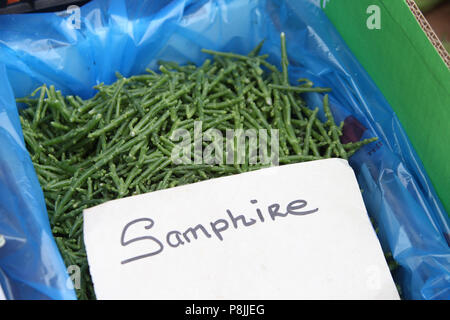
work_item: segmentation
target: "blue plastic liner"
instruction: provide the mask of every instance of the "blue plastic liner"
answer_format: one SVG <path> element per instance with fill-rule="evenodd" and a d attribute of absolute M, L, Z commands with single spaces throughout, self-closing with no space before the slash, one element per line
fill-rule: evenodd
<path fill-rule="evenodd" d="M 379 228 L 379 238 L 385 250 L 391 252 L 400 267 L 393 277 L 401 286 L 403 297 L 409 299 L 450 299 L 450 249 L 446 238 L 450 239 L 449 219 L 438 199 L 419 159 L 394 113 L 381 93 L 352 54 L 318 5 L 320 1 L 306 0 L 277 0 L 157 1 L 95 0 L 81 7 L 79 30 L 73 16 L 64 12 L 0 16 L 0 233 L 6 237 L 6 245 L 0 249 L 0 284 L 8 299 L 74 299 L 75 295 L 67 272 L 51 234 L 43 194 L 24 143 L 14 97 L 24 97 L 43 84 L 54 85 L 65 94 L 77 94 L 86 99 L 94 94 L 94 84 L 115 82 L 115 71 L 127 76 L 142 73 L 148 68 L 155 69 L 157 59 L 170 60 L 182 63 L 193 62 L 199 64 L 208 57 L 199 50 L 205 48 L 247 54 L 261 39 L 266 39 L 262 52 L 270 54 L 269 61 L 280 66 L 279 33 L 286 32 L 292 84 L 300 77 L 308 77 L 318 86 L 331 87 L 330 101 L 333 112 L 338 121 L 349 121 L 358 125 L 347 127 L 360 137 L 379 137 L 379 142 L 365 147 L 352 157 L 350 162 L 356 173 L 369 214 Z M 321 106 L 321 95 L 311 94 L 306 97 L 311 106 Z"/>

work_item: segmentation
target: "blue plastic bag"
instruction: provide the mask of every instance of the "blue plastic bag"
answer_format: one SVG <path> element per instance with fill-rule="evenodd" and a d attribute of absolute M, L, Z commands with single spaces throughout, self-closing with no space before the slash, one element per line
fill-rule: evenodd
<path fill-rule="evenodd" d="M 52 13 L 0 16 L 0 233 L 6 236 L 6 245 L 0 249 L 0 283 L 8 299 L 75 299 L 68 274 L 51 235 L 43 195 L 24 143 L 14 97 L 26 96 L 43 83 L 54 85 L 65 94 L 77 94 L 86 99 L 94 94 L 93 86 L 101 82 L 112 83 L 116 70 L 126 76 L 143 73 L 146 68 L 155 68 L 157 59 L 171 60 L 181 63 L 193 62 L 199 64 L 207 57 L 199 49 L 206 48 L 247 54 L 261 39 L 267 39 L 261 52 L 270 54 L 269 61 L 280 66 L 279 35 L 283 30 L 287 37 L 291 81 L 307 76 L 318 86 L 333 88 L 330 98 L 332 110 L 338 120 L 352 121 L 359 137 L 379 136 L 379 143 L 365 147 L 351 158 L 350 162 L 357 175 L 368 211 L 380 229 L 379 236 L 383 247 L 392 253 L 400 268 L 393 276 L 401 286 L 404 299 L 450 299 L 450 250 L 446 238 L 450 239 L 449 219 L 438 199 L 424 170 L 397 118 L 384 98 L 355 58 L 314 0 L 283 0 L 156 1 L 95 0 L 81 7 L 80 14 Z M 306 97 L 311 106 L 321 106 L 321 95 L 311 94 Z"/>

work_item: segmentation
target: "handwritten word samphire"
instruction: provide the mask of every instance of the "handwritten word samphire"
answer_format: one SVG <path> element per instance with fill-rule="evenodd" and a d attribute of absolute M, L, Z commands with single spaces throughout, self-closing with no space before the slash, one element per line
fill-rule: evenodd
<path fill-rule="evenodd" d="M 207 224 L 198 224 L 194 227 L 189 227 L 183 232 L 176 230 L 172 230 L 167 233 L 165 239 L 166 244 L 170 247 L 175 248 L 182 246 L 194 240 L 198 240 L 200 234 L 207 238 L 216 238 L 221 241 L 224 241 L 223 233 L 231 227 L 238 229 L 245 227 L 250 227 L 258 223 L 263 223 L 267 220 L 274 221 L 279 218 L 291 216 L 303 216 L 312 214 L 318 212 L 319 208 L 307 209 L 307 200 L 293 200 L 287 204 L 284 210 L 281 210 L 281 205 L 277 203 L 269 205 L 264 213 L 260 208 L 256 208 L 256 218 L 249 218 L 243 215 L 239 215 L 233 214 L 230 209 L 226 209 L 227 216 L 223 218 L 212 221 Z M 128 239 L 127 234 L 130 227 L 134 225 L 141 224 L 145 230 L 150 230 L 157 223 L 149 217 L 144 217 L 128 222 L 123 228 L 120 241 L 122 246 L 126 246 L 141 241 L 152 241 L 159 248 L 150 252 L 123 260 L 120 264 L 126 264 L 135 261 L 154 256 L 163 252 L 164 248 L 163 242 L 155 237 L 150 235 L 140 236 Z M 256 205 L 259 201 L 251 199 L 250 203 Z"/>

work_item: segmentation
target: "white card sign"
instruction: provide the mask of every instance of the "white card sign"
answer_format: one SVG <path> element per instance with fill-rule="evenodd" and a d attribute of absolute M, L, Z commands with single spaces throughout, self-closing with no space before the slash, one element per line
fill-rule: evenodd
<path fill-rule="evenodd" d="M 270 168 L 116 200 L 85 210 L 84 215 L 84 235 L 90 270 L 98 299 L 400 299 L 375 233 L 368 217 L 354 173 L 346 160 L 330 159 Z"/>
<path fill-rule="evenodd" d="M 0 300 L 6 300 L 6 297 L 2 288 L 2 286 L 0 283 Z"/>

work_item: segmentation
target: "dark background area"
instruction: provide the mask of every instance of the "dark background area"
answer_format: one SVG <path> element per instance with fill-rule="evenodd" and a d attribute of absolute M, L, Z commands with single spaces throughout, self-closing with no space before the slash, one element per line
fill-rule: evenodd
<path fill-rule="evenodd" d="M 80 6 L 90 1 L 88 0 L 81 0 L 77 1 L 71 0 L 0 0 L 0 13 L 3 14 L 24 13 L 37 12 L 44 12 L 61 11 L 66 9 L 70 5 L 75 4 Z"/>
<path fill-rule="evenodd" d="M 450 51 L 450 0 L 445 0 L 443 1 L 439 1 L 436 3 L 429 6 L 422 6 L 421 8 L 424 13 L 426 18 L 446 48 L 449 53 Z"/>

